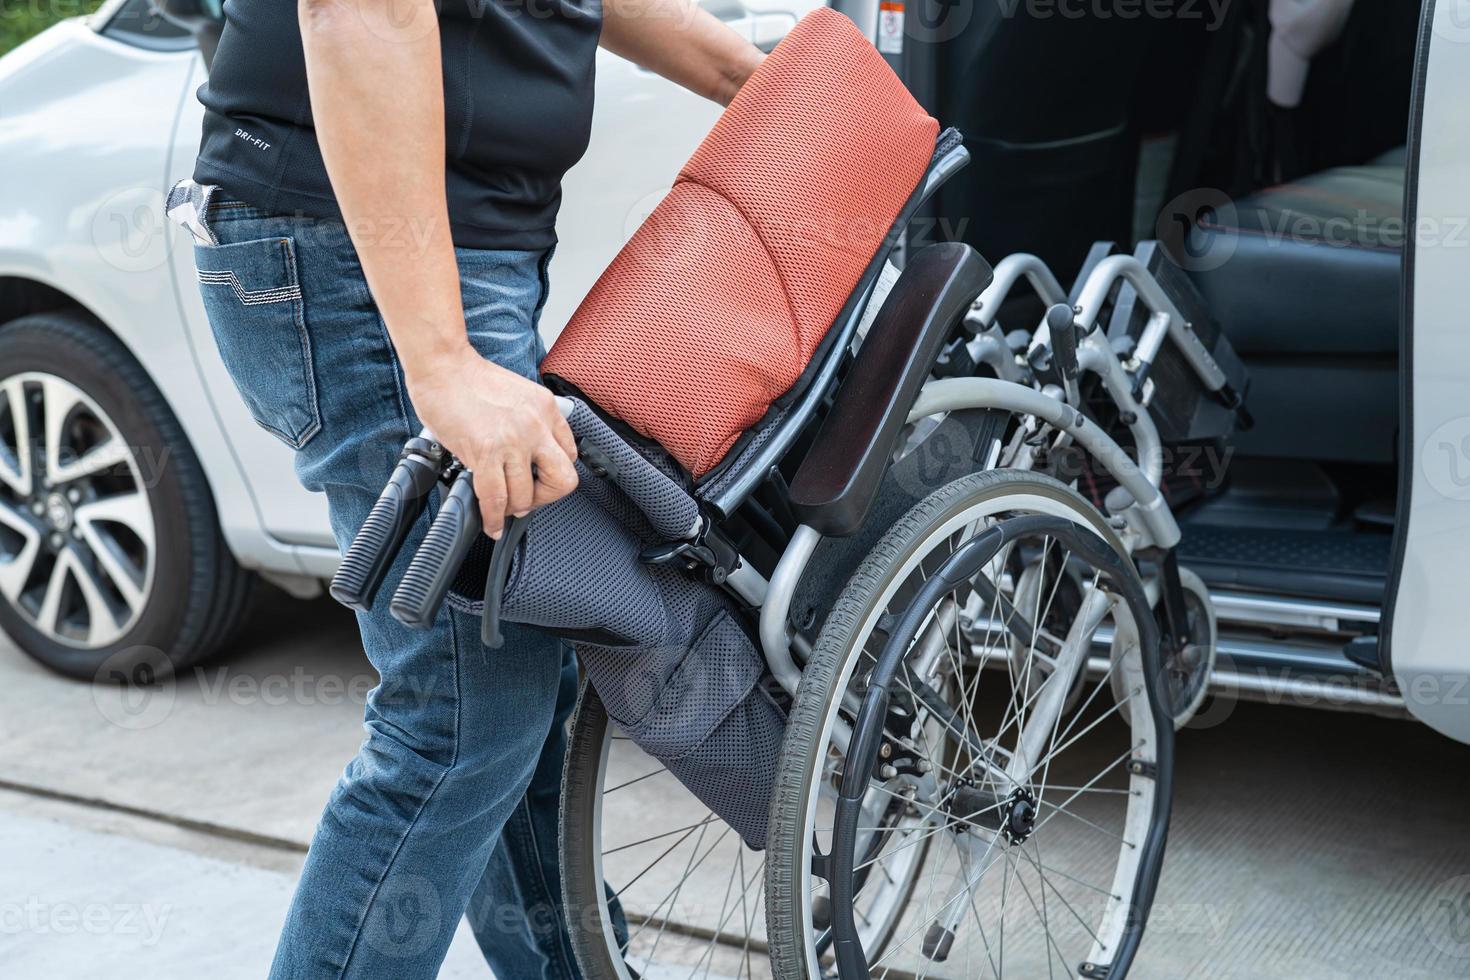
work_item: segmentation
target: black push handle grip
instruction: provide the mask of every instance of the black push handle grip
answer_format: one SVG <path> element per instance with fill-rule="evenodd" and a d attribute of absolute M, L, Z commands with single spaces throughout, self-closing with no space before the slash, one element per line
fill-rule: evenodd
<path fill-rule="evenodd" d="M 1049 308 L 1046 315 L 1050 344 L 1053 356 L 1053 366 L 1061 378 L 1067 404 L 1077 406 L 1080 400 L 1077 381 L 1080 373 L 1078 357 L 1078 343 L 1073 308 L 1064 303 L 1058 303 Z"/>
<path fill-rule="evenodd" d="M 483 528 L 470 471 L 461 470 L 457 475 L 423 541 L 419 546 L 390 603 L 390 613 L 399 622 L 413 628 L 426 629 L 431 626 L 467 554 Z"/>
<path fill-rule="evenodd" d="M 370 609 L 387 572 L 397 554 L 410 527 L 422 511 L 441 473 L 443 450 L 432 439 L 421 436 L 410 440 L 390 479 L 343 557 L 329 588 L 334 599 L 351 608 L 366 611 Z"/>
<path fill-rule="evenodd" d="M 1063 378 L 1074 382 L 1080 373 L 1077 354 L 1077 338 L 1073 309 L 1065 303 L 1058 303 L 1049 308 L 1046 317 L 1054 363 Z"/>

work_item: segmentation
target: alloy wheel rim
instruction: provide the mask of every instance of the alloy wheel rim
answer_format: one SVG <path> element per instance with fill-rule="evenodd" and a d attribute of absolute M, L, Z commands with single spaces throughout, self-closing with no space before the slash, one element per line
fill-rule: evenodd
<path fill-rule="evenodd" d="M 149 489 L 135 449 L 127 444 L 114 420 L 82 389 L 64 378 L 45 372 L 23 372 L 0 379 L 0 598 L 27 624 L 52 642 L 82 650 L 103 649 L 125 637 L 146 607 L 153 588 L 157 543 Z"/>

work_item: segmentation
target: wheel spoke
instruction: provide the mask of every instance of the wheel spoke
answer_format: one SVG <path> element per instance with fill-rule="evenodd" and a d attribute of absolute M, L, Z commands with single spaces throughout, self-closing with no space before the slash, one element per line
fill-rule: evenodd
<path fill-rule="evenodd" d="M 60 615 L 69 577 L 69 562 L 64 555 L 55 562 L 39 609 L 36 616 L 37 623 L 43 628 L 54 634 L 60 632 Z"/>
<path fill-rule="evenodd" d="M 61 459 L 48 463 L 48 475 L 53 484 L 60 484 L 94 475 L 128 461 L 132 458 L 131 450 L 118 437 L 110 436 L 107 440 L 91 448 L 84 454 L 73 460 Z"/>
<path fill-rule="evenodd" d="M 12 378 L 3 386 L 14 435 L 14 447 L 0 443 L 0 482 L 4 482 L 18 497 L 28 497 L 33 490 L 32 454 L 29 416 L 24 396 L 23 387 L 19 379 Z"/>
<path fill-rule="evenodd" d="M 667 771 L 666 767 L 659 768 L 604 790 L 604 795 L 612 793 L 650 778 L 659 774 Z"/>
<path fill-rule="evenodd" d="M 60 619 L 69 583 L 73 584 L 81 596 L 86 610 L 87 623 L 80 641 L 90 646 L 106 645 L 122 633 L 119 618 L 94 574 L 73 550 L 65 549 L 58 554 L 42 605 L 37 617 L 39 622 L 55 633 L 70 633 Z"/>
<path fill-rule="evenodd" d="M 1050 888 L 1059 900 L 1094 941 L 1101 943 L 1097 935 L 1082 916 L 1054 884 L 1047 880 L 1039 860 L 1027 852 L 1024 848 L 1020 848 L 1022 856 L 1026 858 L 1036 872 L 1041 885 L 1043 916 L 1045 913 L 1046 889 Z"/>
<path fill-rule="evenodd" d="M 67 449 L 64 445 L 66 424 L 81 401 L 80 392 L 73 385 L 54 377 L 47 377 L 42 381 L 43 447 L 46 472 L 48 476 L 64 468 L 69 461 L 63 457 Z"/>
<path fill-rule="evenodd" d="M 684 826 L 609 849 L 602 852 L 604 857 L 645 844 L 687 831 L 699 829 L 719 820 L 713 813 L 704 819 L 693 824 Z"/>
<path fill-rule="evenodd" d="M 671 920 L 684 885 L 691 873 L 691 867 L 698 856 L 700 847 L 707 832 L 710 821 L 715 818 L 712 814 L 710 819 L 695 825 L 699 830 L 699 836 L 696 838 L 682 875 L 678 883 L 666 898 L 669 906 L 669 914 L 664 916 L 647 957 L 650 962 L 654 961 L 659 944 L 664 936 L 667 924 Z M 663 902 L 655 910 L 655 914 L 662 908 Z"/>
<path fill-rule="evenodd" d="M 118 524 L 128 529 L 151 551 L 154 545 L 154 527 L 151 509 L 146 495 L 140 490 L 102 498 L 76 506 L 74 520 L 83 528 L 100 523 Z"/>
<path fill-rule="evenodd" d="M 0 561 L 0 596 L 12 604 L 17 603 L 20 595 L 33 573 L 42 538 L 40 532 L 21 514 L 17 512 L 5 501 L 0 500 L 0 525 L 18 535 L 22 540 L 21 546 L 15 554 L 6 559 Z"/>

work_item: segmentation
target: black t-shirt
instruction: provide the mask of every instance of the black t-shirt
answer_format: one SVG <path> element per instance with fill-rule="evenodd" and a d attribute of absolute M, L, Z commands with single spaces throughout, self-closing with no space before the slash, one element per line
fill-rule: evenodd
<path fill-rule="evenodd" d="M 439 0 L 439 12 L 445 92 L 447 193 L 454 243 L 473 248 L 536 249 L 552 246 L 562 176 L 585 152 L 591 123 L 596 49 L 601 29 L 601 0 Z M 296 0 L 227 0 L 225 26 L 209 78 L 197 95 L 207 110 L 194 180 L 221 185 L 228 193 L 259 208 L 318 217 L 341 218 L 314 133 Z M 393 132 L 374 133 L 380 141 L 392 141 Z"/>

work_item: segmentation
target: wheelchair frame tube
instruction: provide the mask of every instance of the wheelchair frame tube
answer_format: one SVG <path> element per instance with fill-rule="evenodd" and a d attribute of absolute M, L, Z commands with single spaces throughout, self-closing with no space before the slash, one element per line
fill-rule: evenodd
<path fill-rule="evenodd" d="M 972 377 L 932 381 L 925 385 L 907 417 L 910 423 L 931 415 L 967 409 L 999 409 L 1022 415 L 1035 415 L 1073 436 L 1132 496 L 1143 523 L 1154 544 L 1169 549 L 1181 539 L 1178 526 L 1153 477 L 1135 464 L 1115 441 L 1074 408 L 1029 387 L 1002 380 Z M 770 578 L 760 610 L 759 633 L 764 658 L 781 687 L 794 696 L 802 675 L 792 656 L 788 616 L 794 592 L 823 535 L 808 525 L 798 526 Z M 1156 469 L 1159 461 L 1158 439 L 1141 408 L 1138 415 L 1152 435 L 1152 448 L 1140 439 L 1140 454 L 1151 460 L 1150 469 Z M 1107 350 L 1111 370 L 1099 372 L 1111 387 L 1121 382 L 1111 376 L 1123 370 Z"/>
<path fill-rule="evenodd" d="M 971 377 L 937 380 L 925 385 L 909 414 L 909 422 L 931 415 L 973 408 L 1000 409 L 1017 414 L 1034 415 L 1069 434 L 1103 464 L 1104 468 L 1132 495 L 1153 544 L 1165 548 L 1173 547 L 1180 539 L 1179 528 L 1155 482 L 1131 460 L 1120 446 L 1078 410 L 1029 387 L 995 379 Z"/>
<path fill-rule="evenodd" d="M 772 673 L 783 688 L 794 697 L 800 684 L 801 672 L 791 654 L 791 639 L 788 629 L 788 614 L 795 590 L 822 536 L 818 531 L 806 524 L 797 528 L 772 574 L 765 592 L 765 601 L 760 607 L 759 632 L 763 653 Z"/>
<path fill-rule="evenodd" d="M 1090 334 L 1097 323 L 1103 305 L 1117 280 L 1125 279 L 1135 288 L 1143 302 L 1153 312 L 1138 342 L 1137 355 L 1141 361 L 1152 363 L 1166 334 L 1174 341 L 1205 387 L 1211 391 L 1219 391 L 1228 382 L 1224 374 L 1177 307 L 1142 263 L 1133 255 L 1112 255 L 1099 262 L 1084 284 L 1077 305 L 1077 322 L 1085 334 Z"/>
<path fill-rule="evenodd" d="M 1040 258 L 1030 253 L 1014 253 L 999 261 L 994 268 L 992 281 L 976 300 L 973 315 L 985 329 L 995 324 L 1001 304 L 1024 275 L 1046 307 L 1067 301 L 1067 296 L 1052 272 Z"/>

